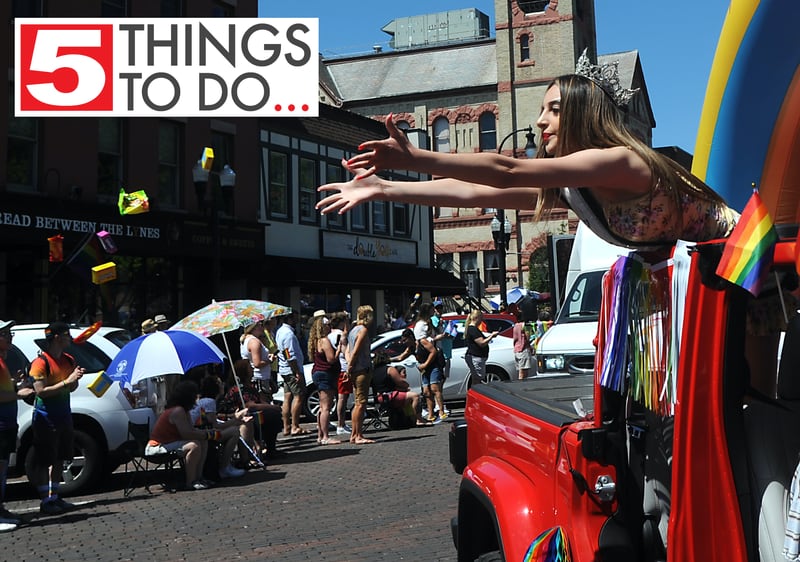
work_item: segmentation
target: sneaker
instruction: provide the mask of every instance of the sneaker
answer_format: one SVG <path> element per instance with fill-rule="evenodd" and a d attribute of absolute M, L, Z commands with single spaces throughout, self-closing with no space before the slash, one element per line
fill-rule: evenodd
<path fill-rule="evenodd" d="M 352 429 L 349 425 L 348 427 L 346 424 L 342 427 L 337 427 L 336 430 L 336 434 L 339 435 L 348 434 L 352 433 Z"/>
<path fill-rule="evenodd" d="M 446 411 L 442 413 L 440 413 L 439 418 L 439 422 L 444 421 L 449 417 L 449 413 L 450 412 Z"/>
<path fill-rule="evenodd" d="M 203 490 L 211 488 L 207 484 L 199 480 L 194 482 L 189 486 L 190 489 L 197 490 Z"/>
<path fill-rule="evenodd" d="M 421 411 L 421 414 L 423 418 L 426 418 L 430 420 L 428 421 L 432 421 L 432 420 L 429 415 L 427 408 L 423 408 Z"/>
<path fill-rule="evenodd" d="M 76 509 L 76 507 L 74 504 L 67 502 L 59 497 L 54 500 L 54 501 L 58 506 L 62 508 L 63 511 L 70 511 Z"/>
<path fill-rule="evenodd" d="M 40 513 L 44 515 L 59 515 L 65 513 L 65 509 L 60 506 L 56 501 L 52 500 L 48 501 L 42 501 L 40 504 Z"/>
<path fill-rule="evenodd" d="M 222 479 L 231 478 L 237 478 L 242 476 L 247 472 L 242 469 L 236 468 L 230 465 L 228 465 L 219 470 L 219 474 Z"/>
<path fill-rule="evenodd" d="M 11 523 L 5 523 L 0 521 L 0 533 L 14 531 L 18 526 L 17 524 Z"/>
<path fill-rule="evenodd" d="M 9 511 L 3 507 L 0 507 L 0 524 L 11 525 L 17 526 L 21 523 L 21 517 Z"/>
<path fill-rule="evenodd" d="M 435 425 L 440 424 L 443 420 L 443 418 L 441 417 L 437 417 L 433 419 L 430 419 L 429 417 L 429 422 L 430 421 Z"/>

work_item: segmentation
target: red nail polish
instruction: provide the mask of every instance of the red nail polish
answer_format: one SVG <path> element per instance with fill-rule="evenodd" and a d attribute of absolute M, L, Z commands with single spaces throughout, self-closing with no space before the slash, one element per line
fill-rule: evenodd
<path fill-rule="evenodd" d="M 363 150 L 363 144 L 362 144 L 358 146 L 358 150 Z"/>

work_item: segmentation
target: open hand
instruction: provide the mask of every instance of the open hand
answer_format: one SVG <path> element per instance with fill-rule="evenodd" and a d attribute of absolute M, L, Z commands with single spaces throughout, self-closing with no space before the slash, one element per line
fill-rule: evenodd
<path fill-rule="evenodd" d="M 364 169 L 357 174 L 356 179 L 360 180 L 369 177 L 379 170 L 392 169 L 411 169 L 410 164 L 413 159 L 413 152 L 415 148 L 409 141 L 405 134 L 394 124 L 393 115 L 389 114 L 385 120 L 385 125 L 390 137 L 380 141 L 367 141 L 359 146 L 359 150 L 366 151 L 350 158 L 347 162 L 348 168 L 360 168 Z"/>
<path fill-rule="evenodd" d="M 333 183 L 323 185 L 318 188 L 318 192 L 330 191 L 335 192 L 320 200 L 314 208 L 320 209 L 322 214 L 326 214 L 336 211 L 341 214 L 360 204 L 377 198 L 382 192 L 381 184 L 383 180 L 376 176 L 360 180 L 356 178 L 347 182 Z M 355 168 L 351 168 L 346 161 L 342 159 L 342 164 L 349 172 L 360 174 L 366 170 Z"/>

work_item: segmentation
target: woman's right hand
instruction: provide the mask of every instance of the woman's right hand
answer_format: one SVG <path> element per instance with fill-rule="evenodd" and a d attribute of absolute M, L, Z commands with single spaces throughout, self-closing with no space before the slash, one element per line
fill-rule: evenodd
<path fill-rule="evenodd" d="M 382 185 L 383 180 L 375 175 L 364 179 L 353 179 L 347 182 L 333 183 L 323 185 L 318 188 L 319 192 L 331 191 L 335 192 L 320 200 L 315 206 L 323 215 L 336 211 L 341 214 L 362 203 L 377 199 L 379 195 L 383 192 Z M 346 161 L 342 160 L 342 166 L 354 173 L 362 173 L 363 169 L 349 167 Z"/>

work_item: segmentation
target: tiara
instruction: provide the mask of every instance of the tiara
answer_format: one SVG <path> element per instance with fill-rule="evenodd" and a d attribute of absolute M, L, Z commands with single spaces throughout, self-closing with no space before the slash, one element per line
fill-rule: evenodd
<path fill-rule="evenodd" d="M 576 63 L 575 74 L 582 76 L 590 80 L 605 91 L 612 99 L 617 106 L 621 108 L 626 108 L 628 103 L 634 94 L 639 91 L 639 88 L 633 89 L 625 89 L 620 85 L 618 68 L 619 62 L 618 60 L 608 63 L 599 65 L 593 65 L 588 58 L 586 48 Z"/>

